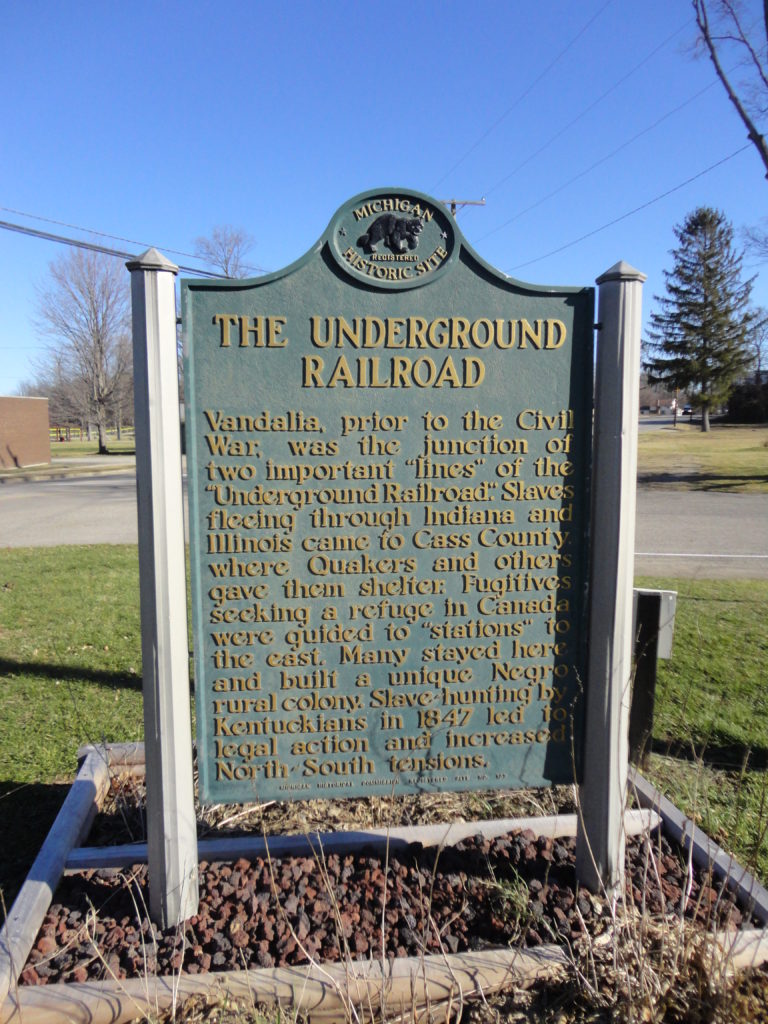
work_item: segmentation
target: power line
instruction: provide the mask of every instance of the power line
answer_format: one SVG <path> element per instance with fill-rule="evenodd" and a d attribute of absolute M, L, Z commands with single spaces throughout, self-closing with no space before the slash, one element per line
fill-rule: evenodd
<path fill-rule="evenodd" d="M 708 85 L 631 137 L 556 188 L 496 227 L 479 237 L 476 241 L 480 242 L 513 223 L 591 172 L 604 163 L 611 159 L 643 136 L 647 134 L 671 117 L 699 98 L 718 83 L 714 79 Z"/>
<path fill-rule="evenodd" d="M 591 26 L 614 0 L 607 0 L 603 5 L 542 72 L 464 153 L 435 184 L 430 190 L 433 195 L 438 187 L 485 140 L 532 91 L 539 84 Z"/>
<path fill-rule="evenodd" d="M 151 243 L 142 242 L 129 238 L 115 235 L 63 221 L 34 214 L 0 205 L 0 210 L 17 215 L 67 228 L 121 241 L 136 245 L 144 249 L 152 247 Z M 163 252 L 195 258 L 194 254 L 176 250 L 163 248 Z"/>
<path fill-rule="evenodd" d="M 34 237 L 96 252 L 115 257 L 130 260 L 136 257 L 136 253 L 130 253 L 52 233 L 0 220 L 0 228 Z M 205 277 L 221 279 L 228 279 L 224 274 L 181 265 L 179 265 L 179 269 L 192 274 Z"/>
<path fill-rule="evenodd" d="M 516 270 L 533 264 L 557 254 L 618 223 L 651 206 L 721 166 L 751 147 L 752 143 L 747 143 L 739 149 L 675 186 L 660 194 L 637 207 L 567 243 L 538 257 L 513 266 L 511 270 Z"/>
<path fill-rule="evenodd" d="M 689 19 L 658 45 L 628 72 L 615 82 L 604 92 L 543 144 L 533 153 L 519 164 L 511 171 L 484 192 L 487 196 L 507 182 L 516 174 L 531 162 L 584 117 L 625 82 L 651 59 L 674 38 L 689 25 L 692 19 Z"/>
<path fill-rule="evenodd" d="M 104 232 L 74 224 L 0 205 L 0 210 L 39 221 L 93 234 L 105 238 L 126 242 L 138 246 L 142 249 L 153 247 L 154 243 L 148 243 Z M 162 252 L 194 259 L 200 259 L 196 254 L 159 246 Z M 261 273 L 268 273 L 264 268 L 243 263 L 244 268 Z M 180 269 L 189 270 L 190 268 L 180 266 Z M 209 276 L 224 276 L 213 274 Z"/>

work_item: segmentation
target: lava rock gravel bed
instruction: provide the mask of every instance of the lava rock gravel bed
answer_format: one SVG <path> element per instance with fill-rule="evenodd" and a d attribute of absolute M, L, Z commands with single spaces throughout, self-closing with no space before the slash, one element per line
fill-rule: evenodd
<path fill-rule="evenodd" d="M 311 958 L 330 961 L 459 952 L 493 946 L 533 946 L 552 942 L 570 944 L 588 934 L 598 935 L 611 924 L 610 906 L 575 885 L 575 840 L 542 838 L 527 830 L 491 840 L 478 836 L 437 852 L 417 844 L 386 857 L 370 850 L 352 854 L 200 863 L 200 908 L 183 928 L 160 931 L 148 920 L 147 868 L 89 870 L 63 877 L 20 979 L 25 985 L 84 980 L 112 976 L 119 979 L 184 971 L 189 973 L 302 964 Z M 662 837 L 628 839 L 627 848 L 628 898 L 639 911 L 661 916 L 680 913 L 706 927 L 740 927 L 743 916 L 731 895 L 695 869 L 689 878 L 687 861 Z"/>

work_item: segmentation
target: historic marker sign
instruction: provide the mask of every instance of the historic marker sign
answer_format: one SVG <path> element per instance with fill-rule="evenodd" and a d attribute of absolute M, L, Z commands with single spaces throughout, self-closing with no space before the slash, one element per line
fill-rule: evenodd
<path fill-rule="evenodd" d="M 283 271 L 249 282 L 182 282 L 183 318 L 187 347 L 187 433 L 196 678 L 198 756 L 201 798 L 209 802 L 544 785 L 572 779 L 580 752 L 579 697 L 585 670 L 594 295 L 592 289 L 537 287 L 508 278 L 479 259 L 439 202 L 406 189 L 383 189 L 358 196 L 343 206 L 311 253 Z"/>

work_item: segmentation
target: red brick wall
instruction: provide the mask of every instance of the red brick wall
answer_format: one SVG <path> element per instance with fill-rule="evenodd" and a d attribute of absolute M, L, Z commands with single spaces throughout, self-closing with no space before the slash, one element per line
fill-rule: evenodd
<path fill-rule="evenodd" d="M 39 464 L 48 464 L 51 460 L 49 428 L 48 398 L 0 397 L 0 467 L 5 468 L 21 467 Z"/>

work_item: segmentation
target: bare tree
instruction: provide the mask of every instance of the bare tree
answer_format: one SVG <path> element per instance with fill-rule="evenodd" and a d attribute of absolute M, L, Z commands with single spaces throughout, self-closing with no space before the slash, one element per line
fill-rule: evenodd
<path fill-rule="evenodd" d="M 744 240 L 747 251 L 756 257 L 758 261 L 763 262 L 768 261 L 768 219 L 763 218 L 758 225 L 749 226 L 742 229 L 742 236 Z"/>
<path fill-rule="evenodd" d="M 87 390 L 80 376 L 73 376 L 69 358 L 64 358 L 64 353 L 52 349 L 41 360 L 37 360 L 35 366 L 35 379 L 27 386 L 27 393 L 48 398 L 50 418 L 52 425 L 69 426 L 75 424 L 86 430 L 90 417 L 90 406 Z"/>
<path fill-rule="evenodd" d="M 768 104 L 768 64 L 766 60 L 766 43 L 768 39 L 768 0 L 763 0 L 761 24 L 747 24 L 747 16 L 738 0 L 692 0 L 701 41 L 730 100 L 747 130 L 747 134 L 761 158 L 768 178 L 768 144 L 759 126 L 759 121 L 765 118 Z M 726 57 L 736 57 L 738 62 L 734 69 L 726 70 L 722 64 Z"/>
<path fill-rule="evenodd" d="M 249 276 L 248 272 L 251 268 L 243 261 L 255 243 L 255 238 L 242 229 L 227 225 L 214 227 L 210 235 L 198 237 L 195 241 L 195 255 L 209 265 L 221 271 L 228 278 L 243 278 Z"/>
<path fill-rule="evenodd" d="M 98 431 L 98 449 L 100 454 L 107 453 L 107 423 L 111 404 L 119 393 L 124 393 L 132 376 L 130 352 L 130 298 L 127 275 L 119 260 L 85 250 L 77 249 L 49 264 L 49 282 L 38 289 L 36 323 L 39 330 L 51 339 L 47 355 L 38 368 L 40 382 L 46 384 L 62 403 L 62 407 L 79 408 L 79 414 L 88 423 L 95 421 Z"/>
<path fill-rule="evenodd" d="M 768 309 L 759 306 L 755 311 L 754 324 L 749 336 L 749 345 L 753 358 L 753 367 L 756 383 L 762 383 L 768 360 Z"/>
<path fill-rule="evenodd" d="M 133 424 L 134 400 L 134 392 L 132 366 L 133 362 L 132 341 L 130 334 L 126 334 L 120 343 L 121 351 L 118 356 L 122 364 L 130 368 L 130 372 L 122 375 L 115 388 L 109 404 L 109 412 L 111 420 L 115 425 L 117 440 L 121 440 L 123 427 L 127 424 Z"/>

